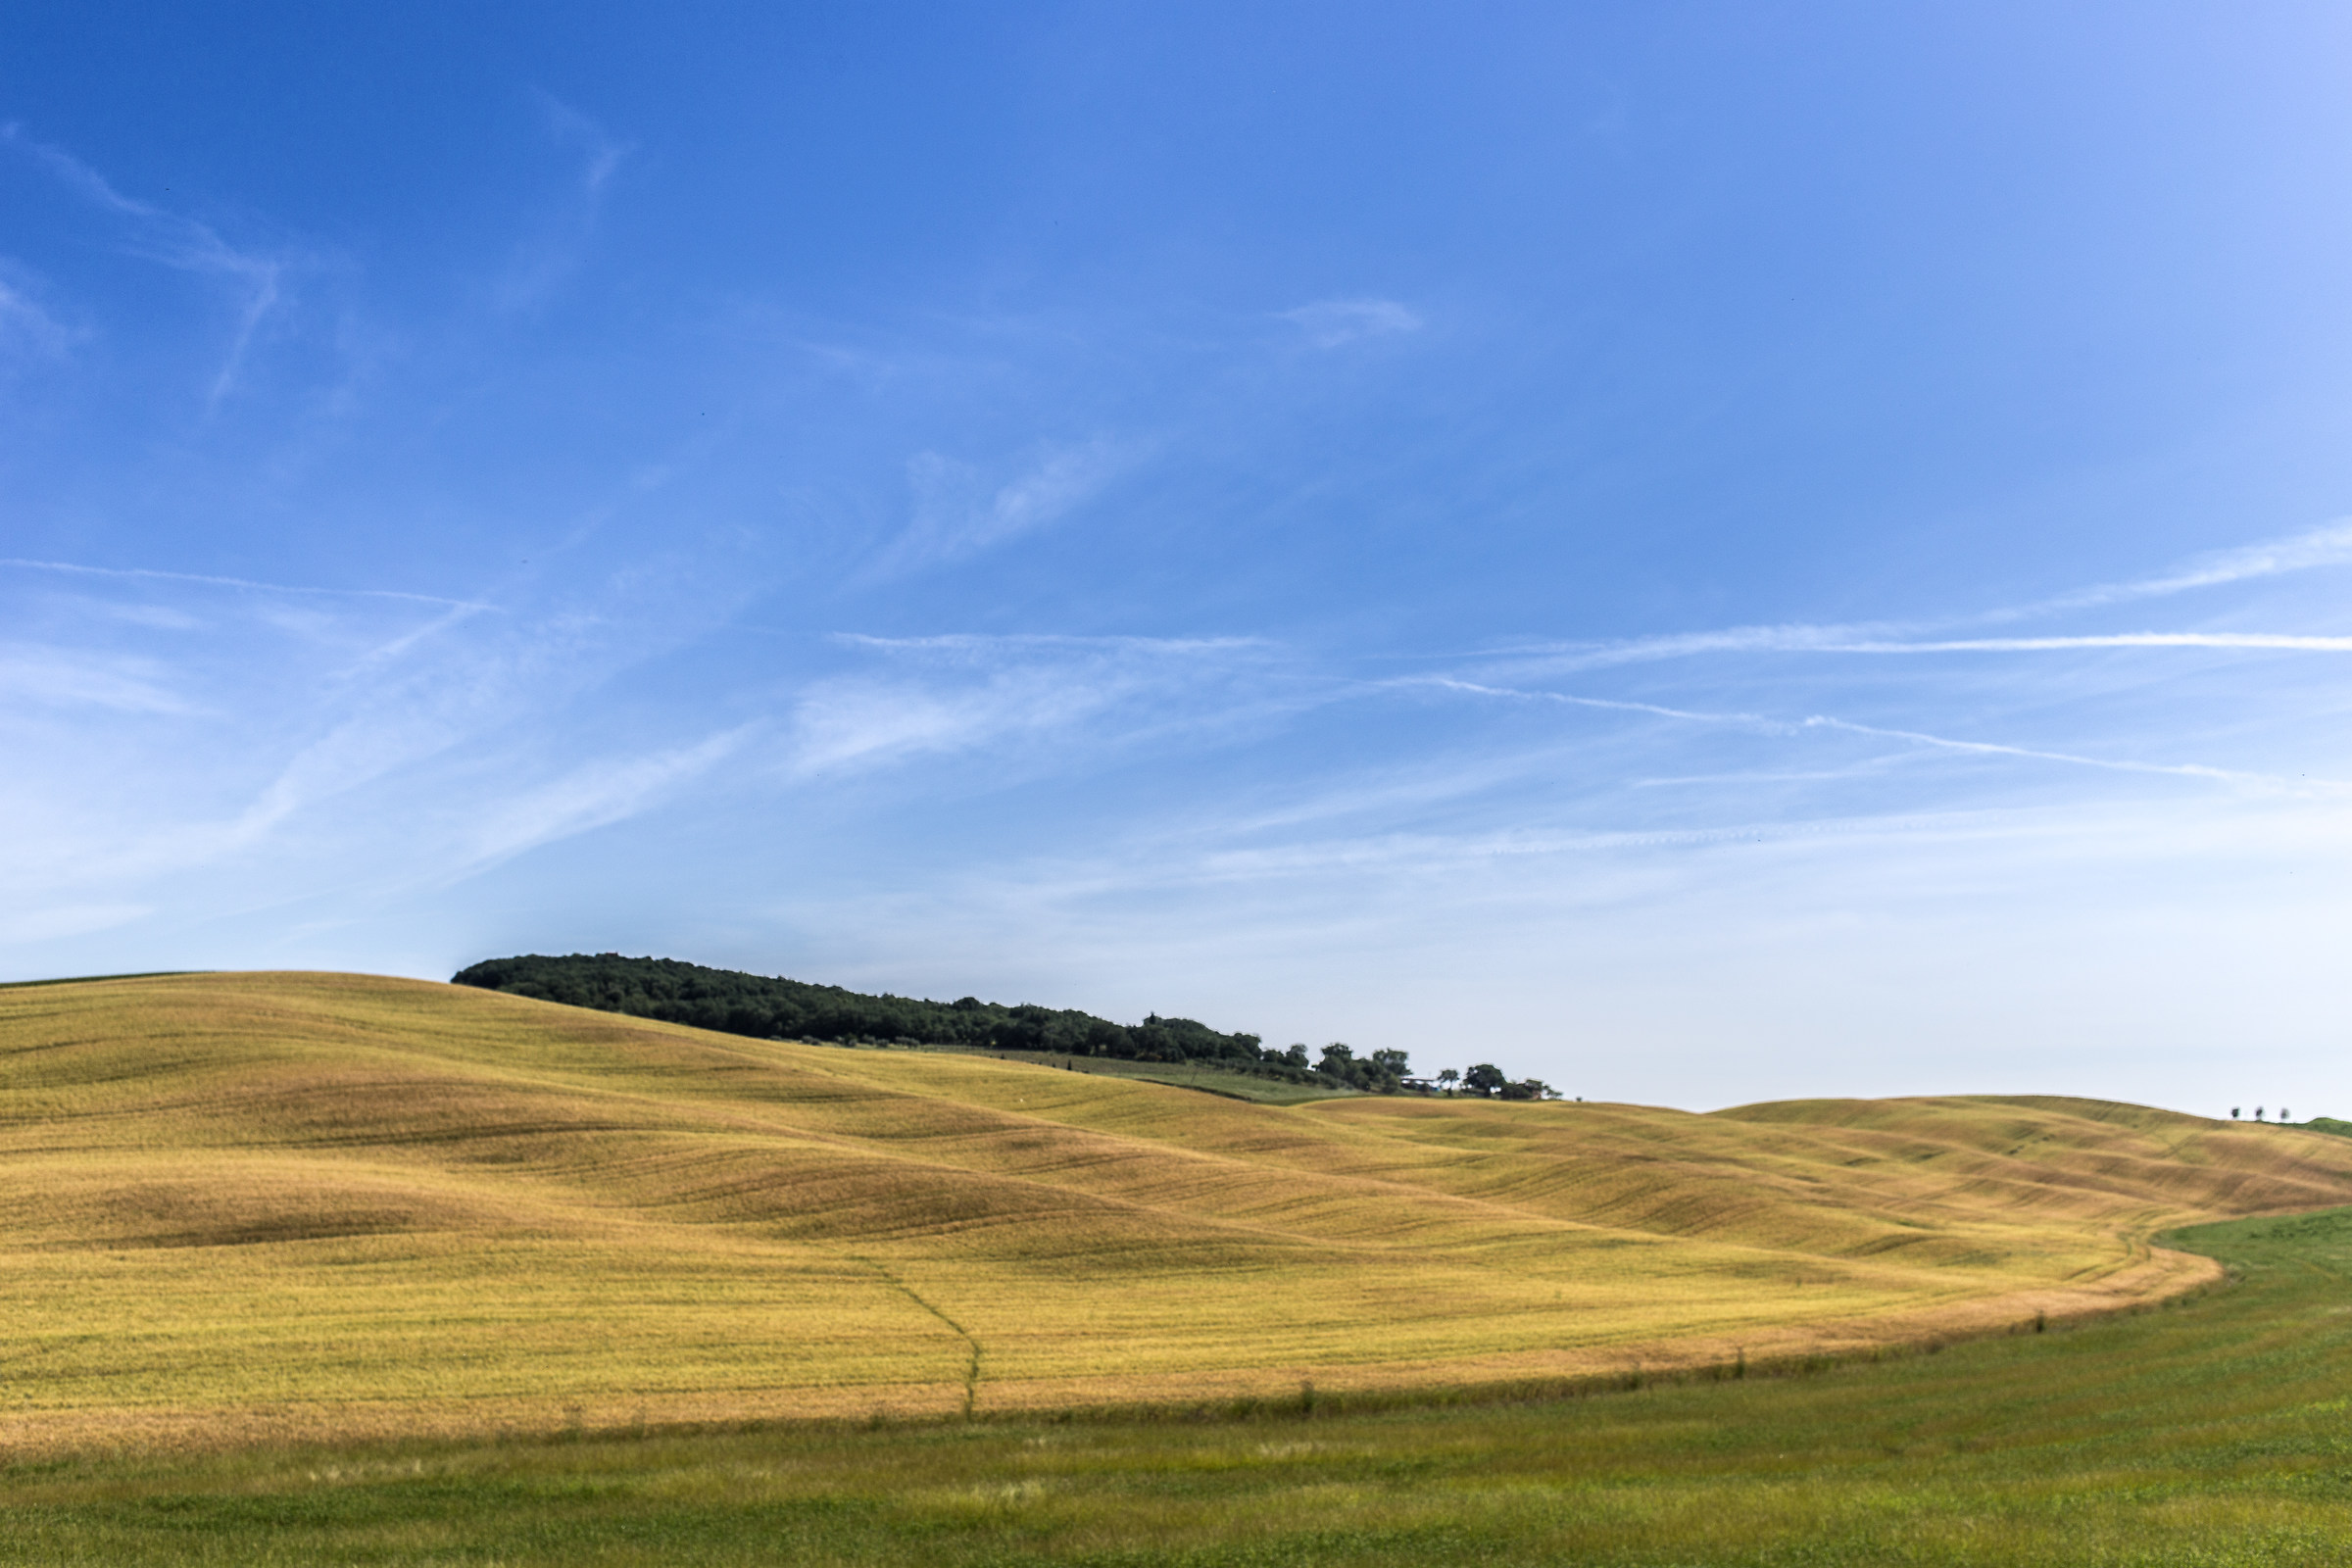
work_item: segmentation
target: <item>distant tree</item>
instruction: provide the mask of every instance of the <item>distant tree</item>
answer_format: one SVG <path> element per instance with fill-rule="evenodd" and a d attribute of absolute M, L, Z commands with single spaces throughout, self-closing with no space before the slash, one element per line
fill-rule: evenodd
<path fill-rule="evenodd" d="M 2265 1107 L 2258 1105 L 2255 1110 L 2254 1115 L 2256 1120 L 2259 1122 L 2266 1120 Z"/>
<path fill-rule="evenodd" d="M 1342 1042 L 1333 1042 L 1322 1048 L 1321 1058 L 1317 1065 L 1318 1070 L 1344 1080 L 1349 1076 L 1348 1069 L 1353 1063 L 1353 1054 L 1350 1047 Z"/>
<path fill-rule="evenodd" d="M 1448 1067 L 1440 1071 L 1436 1076 L 1436 1081 L 1444 1088 L 1446 1093 L 1451 1094 L 1461 1078 L 1460 1072 L 1454 1068 Z"/>
<path fill-rule="evenodd" d="M 1302 1043 L 1294 1043 L 1283 1054 L 1283 1058 L 1288 1064 L 1302 1069 L 1309 1066 L 1308 1048 Z"/>
<path fill-rule="evenodd" d="M 2278 1111 L 2278 1119 L 2280 1123 L 2285 1123 L 2291 1120 L 2290 1111 L 2282 1105 Z"/>
<path fill-rule="evenodd" d="M 2230 1113 L 2232 1120 L 2236 1120 L 2241 1119 L 2240 1112 L 2240 1108 L 2236 1106 L 2232 1106 Z"/>
<path fill-rule="evenodd" d="M 1371 1054 L 1371 1063 L 1394 1078 L 1401 1078 L 1406 1075 L 1408 1067 L 1408 1053 L 1400 1050 L 1375 1050 Z"/>
<path fill-rule="evenodd" d="M 1466 1088 L 1483 1096 L 1491 1097 L 1500 1091 L 1508 1081 L 1497 1066 L 1490 1063 L 1481 1063 L 1472 1065 L 1463 1076 L 1462 1082 Z"/>

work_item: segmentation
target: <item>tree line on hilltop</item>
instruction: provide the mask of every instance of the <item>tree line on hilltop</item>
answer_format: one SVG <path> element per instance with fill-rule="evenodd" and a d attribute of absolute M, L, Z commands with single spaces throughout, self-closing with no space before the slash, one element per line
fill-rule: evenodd
<path fill-rule="evenodd" d="M 1250 1033 L 1222 1033 L 1191 1019 L 1150 1015 L 1143 1023 L 1123 1025 L 1074 1009 L 983 1002 L 973 997 L 943 1003 L 706 967 L 675 959 L 577 954 L 562 956 L 532 955 L 479 961 L 452 977 L 457 984 L 756 1038 L 807 1040 L 843 1044 L 1030 1052 L 1170 1064 L 1199 1063 L 1298 1082 L 1382 1094 L 1438 1089 L 1515 1099 L 1558 1098 L 1537 1079 L 1510 1082 L 1491 1063 L 1425 1081 L 1409 1076 L 1407 1052 L 1382 1049 L 1359 1058 L 1345 1043 L 1329 1044 L 1312 1062 L 1303 1043 L 1276 1050 Z"/>

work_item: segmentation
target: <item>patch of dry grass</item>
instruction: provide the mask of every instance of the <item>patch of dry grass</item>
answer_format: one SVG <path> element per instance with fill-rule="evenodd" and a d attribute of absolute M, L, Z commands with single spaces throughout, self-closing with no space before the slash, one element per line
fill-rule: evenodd
<path fill-rule="evenodd" d="M 2189 1221 L 2352 1201 L 2352 1142 L 2088 1102 L 1968 1099 L 1768 1105 L 1704 1116 L 1632 1106 L 1356 1099 L 1284 1108 L 987 1057 L 764 1044 L 442 985 L 336 975 L 192 975 L 0 990 L 0 1441 L 11 1448 L 490 1431 L 1200 1399 L 1611 1373 L 1799 1355 L 2085 1313 L 2207 1279 L 2212 1264 L 2148 1248 L 2155 1231 Z"/>

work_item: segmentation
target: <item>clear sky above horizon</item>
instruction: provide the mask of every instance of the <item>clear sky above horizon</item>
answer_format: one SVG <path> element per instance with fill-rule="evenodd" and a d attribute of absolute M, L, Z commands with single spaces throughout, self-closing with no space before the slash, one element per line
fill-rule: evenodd
<path fill-rule="evenodd" d="M 628 951 L 938 998 L 969 993 L 1409 1052 L 1420 1069 L 1490 1059 L 1585 1096 L 1694 1106 L 1825 1093 L 2035 1092 L 2352 1115 L 2352 13 L 2337 5 L 1338 5 L 119 7 L 17 8 L 0 37 L 0 979 L 165 968 L 337 968 L 434 976 L 509 952 Z"/>

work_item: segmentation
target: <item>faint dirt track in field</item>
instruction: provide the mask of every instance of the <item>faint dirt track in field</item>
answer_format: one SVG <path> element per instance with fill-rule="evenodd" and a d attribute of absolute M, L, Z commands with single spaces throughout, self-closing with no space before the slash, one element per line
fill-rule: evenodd
<path fill-rule="evenodd" d="M 1638 1106 L 1362 1099 L 1273 1108 L 1136 1081 L 985 1058 L 755 1042 L 447 986 L 357 976 L 270 974 L 136 978 L 0 991 L 0 1436 L 7 1448 L 958 1410 L 1245 1396 L 1625 1372 L 1842 1350 L 2104 1309 L 2197 1285 L 2212 1265 L 2146 1246 L 2154 1232 L 2189 1221 L 2352 1202 L 2352 1141 L 2081 1100 L 1974 1098 L 1787 1102 L 1699 1115 Z"/>

